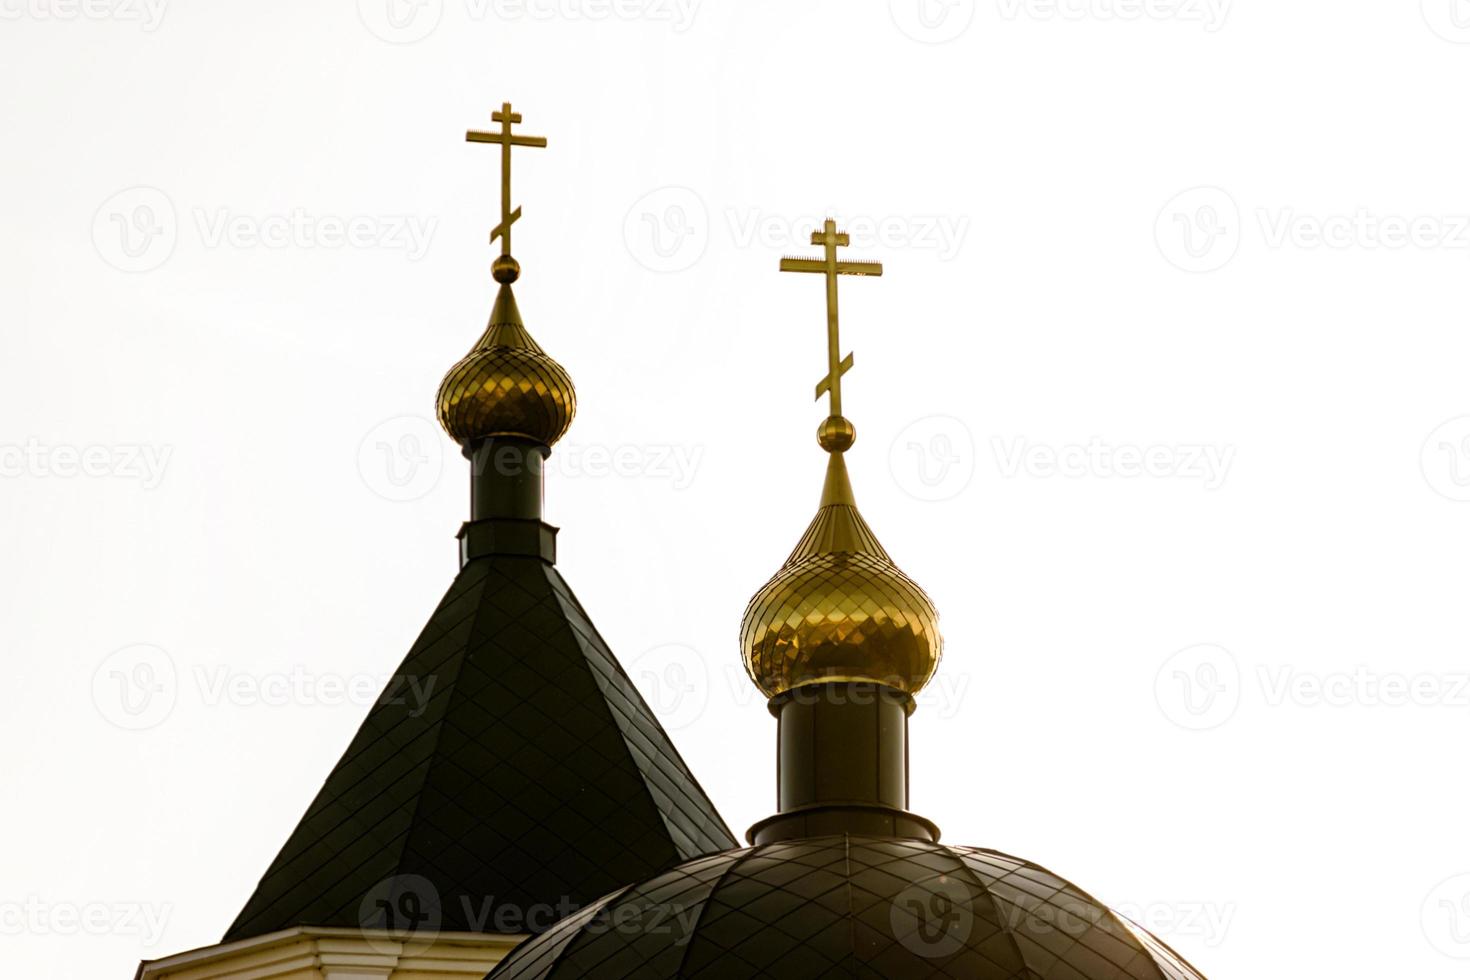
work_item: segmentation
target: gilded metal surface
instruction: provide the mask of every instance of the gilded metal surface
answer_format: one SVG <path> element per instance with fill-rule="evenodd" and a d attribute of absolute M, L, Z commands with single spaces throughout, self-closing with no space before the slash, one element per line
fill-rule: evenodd
<path fill-rule="evenodd" d="M 512 134 L 512 125 L 522 121 L 521 114 L 513 112 L 510 102 L 504 102 L 500 111 L 492 112 L 492 121 L 501 123 L 500 131 L 466 131 L 467 142 L 500 144 L 501 148 L 501 221 L 490 233 L 489 241 L 493 244 L 498 237 L 502 240 L 502 260 L 509 259 L 509 263 L 499 262 L 495 272 L 496 280 L 504 284 L 514 282 L 519 269 L 511 257 L 511 225 L 521 217 L 521 208 L 511 209 L 511 150 L 513 146 L 519 146 L 543 148 L 547 146 L 547 138 Z"/>
<path fill-rule="evenodd" d="M 882 276 L 882 263 L 863 261 L 839 261 L 836 256 L 836 248 L 849 246 L 850 240 L 846 233 L 838 231 L 834 219 L 825 219 L 823 230 L 811 233 L 811 244 L 823 246 L 824 254 L 822 259 L 783 257 L 779 269 L 784 272 L 818 273 L 824 275 L 826 283 L 827 334 L 828 344 L 828 373 L 816 385 L 815 396 L 818 400 L 825 393 L 829 395 L 831 418 L 842 419 L 841 378 L 854 364 L 852 353 L 841 357 L 838 330 L 837 275 Z"/>
<path fill-rule="evenodd" d="M 929 597 L 893 563 L 856 507 L 842 454 L 855 443 L 855 426 L 842 415 L 841 378 L 853 366 L 853 355 L 841 356 L 837 299 L 838 275 L 882 275 L 881 263 L 837 261 L 836 250 L 850 243 L 831 218 L 810 240 L 824 251 L 822 259 L 782 258 L 781 271 L 820 273 L 826 278 L 828 371 L 816 387 L 816 396 L 829 395 L 829 415 L 818 428 L 818 443 L 831 455 L 819 510 L 795 550 L 775 576 L 751 599 L 742 619 L 742 653 L 750 678 L 770 697 L 805 684 L 839 681 L 871 681 L 913 694 L 924 688 L 936 669 L 942 652 L 937 613 Z"/>
<path fill-rule="evenodd" d="M 438 419 L 451 437 L 462 443 L 492 436 L 519 436 L 551 446 L 564 435 L 575 413 L 575 389 L 567 372 L 541 349 L 523 326 L 509 283 L 502 285 L 487 329 L 472 350 L 450 369 L 440 386 L 437 402 Z"/>
<path fill-rule="evenodd" d="M 943 651 L 936 609 L 926 593 L 894 564 L 854 505 L 842 455 L 832 454 L 821 507 L 794 551 L 776 575 L 752 598 L 743 616 L 741 643 L 745 664 L 753 681 L 769 697 L 805 684 L 835 681 L 873 681 L 915 694 L 931 680 Z"/>
<path fill-rule="evenodd" d="M 820 424 L 818 431 L 818 442 L 823 449 L 831 453 L 843 453 L 855 443 L 856 430 L 852 422 L 841 416 L 830 416 Z"/>
<path fill-rule="evenodd" d="M 473 349 L 450 369 L 440 385 L 437 402 L 437 417 L 450 436 L 463 444 L 495 435 L 527 438 L 551 446 L 564 435 L 575 413 L 575 390 L 567 372 L 541 349 L 524 327 L 510 286 L 520 274 L 520 265 L 511 255 L 511 227 L 521 214 L 521 207 L 511 208 L 511 150 L 512 146 L 546 147 L 546 138 L 511 134 L 511 126 L 522 119 L 506 102 L 491 118 L 502 125 L 498 132 L 468 131 L 466 141 L 501 145 L 501 221 L 490 233 L 490 241 L 501 240 L 503 252 L 492 264 L 492 275 L 501 285 L 487 328 Z"/>

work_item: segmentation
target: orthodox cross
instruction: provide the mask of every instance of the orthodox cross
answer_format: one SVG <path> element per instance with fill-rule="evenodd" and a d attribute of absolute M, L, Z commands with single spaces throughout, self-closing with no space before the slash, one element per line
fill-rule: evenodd
<path fill-rule="evenodd" d="M 492 121 L 502 124 L 499 131 L 466 131 L 466 141 L 478 143 L 498 143 L 501 147 L 501 222 L 490 232 L 490 243 L 500 238 L 503 246 L 502 253 L 508 257 L 511 253 L 511 225 L 521 216 L 521 208 L 511 209 L 511 146 L 546 147 L 548 142 L 544 137 L 512 135 L 512 125 L 522 122 L 522 116 L 512 111 L 510 102 L 504 102 L 500 110 L 492 113 Z"/>
<path fill-rule="evenodd" d="M 818 400 L 824 393 L 829 394 L 830 417 L 842 417 L 841 378 L 854 364 L 851 352 L 843 357 L 840 352 L 837 292 L 837 275 L 881 276 L 882 263 L 865 261 L 838 261 L 836 248 L 849 246 L 849 234 L 837 230 L 836 222 L 829 217 L 821 230 L 812 232 L 811 244 L 823 246 L 824 254 L 822 259 L 783 257 L 779 269 L 784 272 L 820 273 L 826 276 L 828 372 L 816 385 L 815 396 Z"/>

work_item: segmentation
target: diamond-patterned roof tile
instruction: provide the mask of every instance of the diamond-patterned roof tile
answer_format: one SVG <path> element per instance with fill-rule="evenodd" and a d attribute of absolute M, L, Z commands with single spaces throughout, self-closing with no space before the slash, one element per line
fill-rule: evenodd
<path fill-rule="evenodd" d="M 349 927 L 382 926 L 388 906 L 434 910 L 433 927 L 447 931 L 538 931 L 552 924 L 550 915 L 588 906 L 610 891 L 700 856 L 734 847 L 730 832 L 555 568 L 537 558 L 493 554 L 466 563 L 397 672 L 397 679 L 414 679 L 428 697 L 381 697 L 225 937 L 226 942 L 298 925 Z"/>
<path fill-rule="evenodd" d="M 823 977 L 893 980 L 1204 980 L 1158 938 L 1121 918 L 1071 884 L 1035 865 L 987 849 L 946 846 L 921 840 L 840 835 L 778 842 L 697 859 L 609 897 L 592 913 L 566 921 L 514 951 L 486 980 L 734 980 L 807 980 Z"/>

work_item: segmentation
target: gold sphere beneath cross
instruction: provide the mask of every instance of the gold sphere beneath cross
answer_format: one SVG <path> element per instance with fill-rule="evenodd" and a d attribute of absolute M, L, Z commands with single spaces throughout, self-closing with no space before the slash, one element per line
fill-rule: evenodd
<path fill-rule="evenodd" d="M 819 426 L 817 434 L 820 446 L 829 453 L 841 453 L 852 447 L 855 441 L 855 427 L 851 421 L 842 416 L 829 416 Z"/>
<path fill-rule="evenodd" d="M 515 282 L 519 278 L 520 268 L 518 261 L 511 256 L 502 254 L 492 264 L 492 276 L 497 283 L 507 285 Z"/>

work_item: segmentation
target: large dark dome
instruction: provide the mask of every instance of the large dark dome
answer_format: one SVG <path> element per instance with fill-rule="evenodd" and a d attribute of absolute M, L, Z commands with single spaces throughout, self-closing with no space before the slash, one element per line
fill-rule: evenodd
<path fill-rule="evenodd" d="M 1063 879 L 1020 859 L 980 848 L 945 846 L 920 840 L 839 835 L 782 841 L 696 859 L 652 879 L 614 893 L 520 946 L 490 974 L 491 980 L 672 980 L 676 978 L 802 980 L 825 978 L 1012 980 L 1204 980 L 1157 938 L 1115 914 Z"/>

